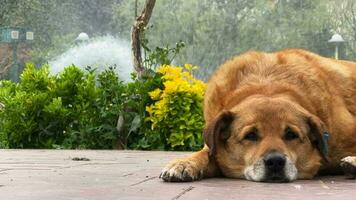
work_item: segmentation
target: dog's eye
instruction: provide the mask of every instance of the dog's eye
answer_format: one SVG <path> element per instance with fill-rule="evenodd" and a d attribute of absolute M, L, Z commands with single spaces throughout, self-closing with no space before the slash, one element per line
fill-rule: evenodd
<path fill-rule="evenodd" d="M 298 134 L 294 132 L 291 128 L 288 127 L 285 132 L 284 139 L 287 140 L 293 140 L 299 138 Z"/>
<path fill-rule="evenodd" d="M 244 140 L 257 141 L 258 139 L 257 129 L 254 129 L 250 131 L 245 135 Z"/>

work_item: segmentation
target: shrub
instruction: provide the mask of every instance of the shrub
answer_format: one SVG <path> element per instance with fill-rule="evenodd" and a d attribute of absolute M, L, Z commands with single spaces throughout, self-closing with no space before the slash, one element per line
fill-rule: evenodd
<path fill-rule="evenodd" d="M 52 94 L 54 79 L 48 76 L 49 72 L 47 66 L 37 71 L 33 65 L 28 65 L 27 67 L 21 76 L 21 84 L 10 83 L 7 81 L 1 81 L 1 101 L 4 105 L 4 109 L 0 112 L 1 118 L 1 135 L 7 138 L 8 147 L 21 148 L 26 148 L 31 147 L 38 148 L 42 146 L 46 146 L 53 139 L 58 136 L 54 133 L 48 133 L 46 129 L 52 125 L 44 123 L 45 116 L 43 112 L 44 107 L 50 103 L 52 99 Z"/>
<path fill-rule="evenodd" d="M 194 68 L 190 65 L 186 65 L 182 68 L 165 65 L 159 68 L 157 72 L 149 70 L 140 78 L 133 76 L 133 81 L 129 83 L 122 83 L 112 67 L 95 76 L 94 70 L 89 68 L 84 71 L 72 65 L 67 67 L 58 75 L 49 75 L 48 66 L 37 69 L 33 64 L 28 64 L 21 76 L 19 84 L 9 81 L 0 81 L 0 148 L 43 148 L 96 149 L 110 149 L 115 148 L 177 150 L 194 150 L 202 147 L 202 138 L 201 134 L 203 126 L 202 103 L 205 87 L 204 83 L 193 78 L 192 73 Z"/>
<path fill-rule="evenodd" d="M 16 84 L 10 81 L 5 80 L 0 82 L 0 124 L 2 125 L 5 123 L 6 119 L 4 116 L 5 104 L 8 100 L 10 98 L 14 95 L 16 88 Z M 9 146 L 7 136 L 3 131 L 0 131 L 0 148 L 8 148 Z"/>
<path fill-rule="evenodd" d="M 162 74 L 163 84 L 164 85 L 163 89 L 158 88 L 148 93 L 154 102 L 145 108 L 149 115 L 145 120 L 151 123 L 151 130 L 146 133 L 146 138 L 154 138 L 150 140 L 156 142 L 152 144 L 153 149 L 161 144 L 165 144 L 164 148 L 172 150 L 195 150 L 202 147 L 202 131 L 204 124 L 202 109 L 203 98 L 205 89 L 205 84 L 201 81 L 194 78 L 191 72 L 196 68 L 191 65 L 186 65 L 182 68 L 173 66 L 163 65 L 157 71 Z"/>
<path fill-rule="evenodd" d="M 72 65 L 67 67 L 58 76 L 50 75 L 47 66 L 37 69 L 31 64 L 27 64 L 19 83 L 0 81 L 0 148 L 84 148 L 95 149 L 128 148 L 142 149 L 146 147 L 144 143 L 140 142 L 144 136 L 143 131 L 145 125 L 144 120 L 146 116 L 145 106 L 152 102 L 147 92 L 163 86 L 159 73 L 148 73 L 140 79 L 133 77 L 135 81 L 125 84 L 119 80 L 114 68 L 110 68 L 95 76 L 94 70 L 88 68 L 86 72 Z M 118 130 L 117 126 L 120 115 L 124 120 L 122 127 Z"/>
<path fill-rule="evenodd" d="M 124 109 L 122 110 L 124 121 L 125 121 L 123 130 L 121 135 L 123 135 L 127 138 L 126 141 L 126 147 L 133 149 L 164 149 L 159 147 L 164 146 L 164 143 L 160 143 L 160 145 L 150 145 L 155 142 L 153 137 L 147 138 L 146 135 L 147 130 L 150 130 L 150 126 L 145 120 L 148 115 L 146 111 L 146 106 L 152 104 L 153 102 L 149 95 L 149 92 L 155 89 L 159 88 L 163 88 L 162 77 L 161 73 L 156 73 L 152 71 L 146 71 L 148 72 L 139 78 L 133 76 L 134 82 L 128 83 L 126 92 L 123 99 L 124 103 L 123 105 Z"/>
<path fill-rule="evenodd" d="M 119 111 L 122 103 L 120 101 L 124 86 L 112 69 L 102 72 L 96 81 L 93 69 L 85 72 L 74 66 L 70 66 L 57 76 L 50 75 L 46 66 L 37 69 L 29 63 L 21 76 L 21 81 L 18 83 L 13 83 L 9 81 L 1 81 L 0 92 L 0 101 L 3 108 L 0 111 L 0 141 L 7 141 L 0 143 L 1 147 L 20 148 L 112 148 L 117 138 L 116 124 Z"/>
<path fill-rule="evenodd" d="M 74 66 L 69 66 L 56 78 L 56 95 L 62 99 L 64 107 L 69 110 L 67 117 L 61 121 L 67 124 L 62 129 L 65 135 L 64 140 L 57 145 L 64 148 L 99 149 L 111 149 L 115 144 L 118 137 L 116 129 L 116 124 L 119 111 L 121 108 L 120 96 L 123 91 L 124 85 L 115 73 L 112 67 L 100 73 L 96 79 L 94 71 L 89 68 L 86 73 Z M 107 94 L 110 90 L 110 95 Z"/>

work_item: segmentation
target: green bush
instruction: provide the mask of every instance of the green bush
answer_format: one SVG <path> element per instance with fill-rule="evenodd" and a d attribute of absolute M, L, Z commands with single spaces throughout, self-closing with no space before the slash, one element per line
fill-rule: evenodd
<path fill-rule="evenodd" d="M 126 138 L 126 147 L 133 149 L 158 149 L 149 144 L 154 143 L 150 139 L 146 138 L 146 132 L 150 129 L 150 125 L 144 119 L 149 115 L 146 111 L 145 107 L 153 102 L 149 95 L 149 92 L 155 89 L 159 88 L 163 88 L 163 84 L 160 73 L 156 73 L 152 71 L 149 71 L 141 77 L 133 77 L 133 82 L 127 84 L 127 92 L 125 93 L 123 115 L 125 120 L 123 134 Z"/>
<path fill-rule="evenodd" d="M 46 66 L 40 69 L 37 69 L 29 63 L 21 76 L 21 82 L 16 84 L 5 80 L 1 82 L 0 92 L 1 96 L 0 101 L 4 106 L 0 113 L 1 124 L 0 131 L 1 138 L 6 138 L 6 146 L 12 148 L 56 148 L 60 147 L 69 148 L 111 148 L 112 142 L 110 142 L 114 137 L 114 131 L 105 129 L 107 121 L 116 121 L 115 117 L 98 115 L 101 107 L 105 106 L 100 98 L 105 88 L 96 85 L 95 77 L 93 72 L 85 73 L 74 66 L 70 66 L 57 76 L 51 76 Z M 109 76 L 110 72 L 104 72 L 100 75 L 106 81 L 110 80 L 104 77 Z M 120 81 L 112 84 L 120 85 Z"/>
<path fill-rule="evenodd" d="M 201 134 L 203 126 L 202 101 L 205 87 L 204 83 L 193 78 L 189 70 L 193 69 L 187 64 L 184 71 L 180 67 L 163 66 L 156 72 L 149 70 L 139 78 L 133 76 L 131 83 L 122 83 L 115 72 L 114 68 L 109 68 L 96 76 L 95 70 L 89 68 L 84 71 L 72 65 L 67 67 L 59 75 L 50 75 L 47 65 L 39 69 L 29 63 L 21 75 L 19 83 L 4 80 L 0 82 L 0 148 L 47 148 L 90 149 L 150 149 L 173 150 L 196 150 L 203 145 Z"/>
<path fill-rule="evenodd" d="M 64 125 L 62 131 L 65 136 L 63 140 L 59 142 L 61 148 L 79 148 L 102 149 L 108 149 L 113 148 L 118 137 L 115 127 L 119 111 L 121 108 L 121 103 L 119 97 L 124 90 L 124 86 L 112 69 L 107 70 L 99 74 L 97 81 L 95 75 L 94 70 L 89 70 L 86 73 L 74 66 L 69 66 L 56 78 L 56 96 L 62 99 L 63 105 L 68 112 L 61 121 Z M 112 93 L 110 97 L 106 94 L 109 89 Z M 52 109 L 51 113 L 56 114 L 56 109 Z"/>
<path fill-rule="evenodd" d="M 48 124 L 45 124 L 43 120 L 45 116 L 43 113 L 44 106 L 49 104 L 53 97 L 51 90 L 53 90 L 54 83 L 54 79 L 48 76 L 48 68 L 46 67 L 37 71 L 33 65 L 28 65 L 26 69 L 21 76 L 21 84 L 17 84 L 6 81 L 2 81 L 0 90 L 1 96 L 1 103 L 4 104 L 4 109 L 2 109 L 0 114 L 1 118 L 1 136 L 7 138 L 7 145 L 10 147 L 21 148 L 45 146 L 52 140 L 58 136 L 54 133 L 48 133 L 46 129 L 48 127 L 52 127 Z"/>
<path fill-rule="evenodd" d="M 4 80 L 0 82 L 0 148 L 81 148 L 100 149 L 123 148 L 143 148 L 139 142 L 144 135 L 141 131 L 145 125 L 143 120 L 146 116 L 145 105 L 152 101 L 149 97 L 148 92 L 162 85 L 160 77 L 157 73 L 147 74 L 140 79 L 134 78 L 133 82 L 125 84 L 119 79 L 113 67 L 101 73 L 96 77 L 94 71 L 90 69 L 84 71 L 72 65 L 66 68 L 57 76 L 50 75 L 47 66 L 37 70 L 33 64 L 28 64 L 21 76 L 19 84 Z M 125 122 L 118 130 L 117 126 L 120 116 Z"/>

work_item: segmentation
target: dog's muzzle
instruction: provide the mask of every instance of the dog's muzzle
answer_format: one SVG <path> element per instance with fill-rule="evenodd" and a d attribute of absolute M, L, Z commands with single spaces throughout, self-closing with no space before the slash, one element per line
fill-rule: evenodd
<path fill-rule="evenodd" d="M 245 174 L 246 179 L 254 181 L 273 182 L 287 182 L 295 180 L 297 177 L 297 170 L 293 162 L 289 158 L 282 154 L 277 152 L 270 152 L 263 157 L 252 165 L 246 167 L 244 171 L 244 176 Z"/>

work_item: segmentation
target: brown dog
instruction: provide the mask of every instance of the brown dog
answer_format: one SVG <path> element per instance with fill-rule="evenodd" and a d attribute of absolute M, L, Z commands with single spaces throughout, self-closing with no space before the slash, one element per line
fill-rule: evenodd
<path fill-rule="evenodd" d="M 163 170 L 160 177 L 166 181 L 190 181 L 221 175 L 234 178 L 244 178 L 254 181 L 291 181 L 297 179 L 310 179 L 319 172 L 338 173 L 340 163 L 348 173 L 355 175 L 356 157 L 343 157 L 356 155 L 356 63 L 330 59 L 299 49 L 290 49 L 273 53 L 248 52 L 228 61 L 215 72 L 209 81 L 205 97 L 204 108 L 204 114 L 206 125 L 204 132 L 205 148 L 187 158 L 172 161 Z"/>

